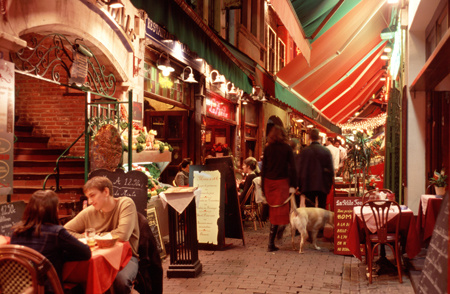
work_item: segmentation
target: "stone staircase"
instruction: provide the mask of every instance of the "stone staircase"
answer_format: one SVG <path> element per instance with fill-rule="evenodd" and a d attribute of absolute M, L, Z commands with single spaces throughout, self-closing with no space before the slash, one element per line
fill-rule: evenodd
<path fill-rule="evenodd" d="M 33 135 L 33 127 L 24 125 L 15 125 L 15 133 L 17 140 L 14 145 L 13 194 L 11 197 L 11 201 L 23 200 L 28 201 L 34 191 L 38 190 L 43 188 L 45 178 L 48 174 L 52 174 L 55 167 L 57 158 L 61 155 L 64 149 L 50 148 L 48 146 L 49 137 L 46 137 Z M 59 164 L 60 166 L 60 180 L 59 185 L 62 189 L 57 191 L 61 202 L 73 201 L 74 196 L 78 201 L 83 194 L 82 189 L 84 182 L 84 159 L 61 159 Z M 55 177 L 52 176 L 47 180 L 46 189 L 55 189 L 56 185 Z"/>

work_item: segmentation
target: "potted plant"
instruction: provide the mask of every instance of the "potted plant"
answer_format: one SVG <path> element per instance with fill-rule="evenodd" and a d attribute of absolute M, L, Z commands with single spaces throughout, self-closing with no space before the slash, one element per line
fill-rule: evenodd
<path fill-rule="evenodd" d="M 435 187 L 436 195 L 437 195 L 441 196 L 445 194 L 445 190 L 447 185 L 447 176 L 444 169 L 443 168 L 440 172 L 434 171 L 433 177 L 429 179 L 429 183 Z"/>
<path fill-rule="evenodd" d="M 220 157 L 225 155 L 225 156 L 229 155 L 229 149 L 228 144 L 216 143 L 218 144 L 214 144 L 211 151 L 217 156 L 215 157 Z"/>

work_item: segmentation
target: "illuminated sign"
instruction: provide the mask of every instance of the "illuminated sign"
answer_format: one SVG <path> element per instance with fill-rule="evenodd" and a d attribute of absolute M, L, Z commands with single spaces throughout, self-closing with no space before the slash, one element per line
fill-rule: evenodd
<path fill-rule="evenodd" d="M 224 118 L 229 119 L 231 118 L 230 109 L 230 105 L 227 103 L 223 102 L 218 99 L 214 98 L 207 98 L 206 101 L 206 108 L 207 112 Z"/>

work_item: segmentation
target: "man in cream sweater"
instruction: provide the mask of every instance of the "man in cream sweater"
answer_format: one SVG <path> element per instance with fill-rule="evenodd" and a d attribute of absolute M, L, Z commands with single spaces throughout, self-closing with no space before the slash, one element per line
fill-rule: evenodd
<path fill-rule="evenodd" d="M 133 281 L 136 277 L 138 270 L 138 257 L 139 229 L 138 218 L 136 208 L 132 199 L 128 197 L 113 198 L 113 187 L 111 181 L 105 177 L 93 177 L 83 187 L 84 192 L 88 199 L 90 206 L 83 210 L 74 218 L 65 225 L 65 228 L 73 235 L 78 238 L 84 237 L 85 228 L 94 228 L 97 234 L 102 235 L 108 233 L 118 236 L 120 241 L 128 241 L 132 247 L 133 256 L 129 262 L 117 275 L 113 285 L 114 293 L 130 293 Z"/>

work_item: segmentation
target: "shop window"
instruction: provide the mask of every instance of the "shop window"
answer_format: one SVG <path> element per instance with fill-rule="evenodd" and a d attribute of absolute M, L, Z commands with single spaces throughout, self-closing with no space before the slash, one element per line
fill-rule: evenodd
<path fill-rule="evenodd" d="M 168 137 L 171 138 L 181 138 L 182 136 L 182 128 L 181 130 L 182 124 L 182 117 L 180 116 L 169 116 L 168 119 L 168 133 L 169 131 Z"/>
<path fill-rule="evenodd" d="M 268 54 L 267 65 L 266 67 L 268 71 L 272 73 L 276 73 L 275 63 L 276 53 L 276 35 L 274 30 L 269 26 L 268 29 L 268 37 L 267 50 Z"/>
<path fill-rule="evenodd" d="M 256 125 L 258 124 L 258 115 L 257 108 L 255 104 L 250 103 L 246 105 L 245 106 L 245 122 L 248 123 Z"/>
<path fill-rule="evenodd" d="M 157 137 L 159 138 L 163 138 L 165 137 L 164 128 L 165 130 L 164 116 L 155 116 L 151 117 L 151 129 L 153 129 L 157 131 Z"/>
<path fill-rule="evenodd" d="M 280 39 L 278 39 L 278 66 L 277 71 L 281 70 L 285 65 L 285 46 L 284 42 Z"/>
<path fill-rule="evenodd" d="M 167 77 L 163 76 L 159 70 L 156 67 L 149 63 L 144 63 L 144 91 L 158 95 L 184 104 L 189 105 L 188 93 L 189 85 L 176 78 L 175 79 L 173 74 Z"/>

